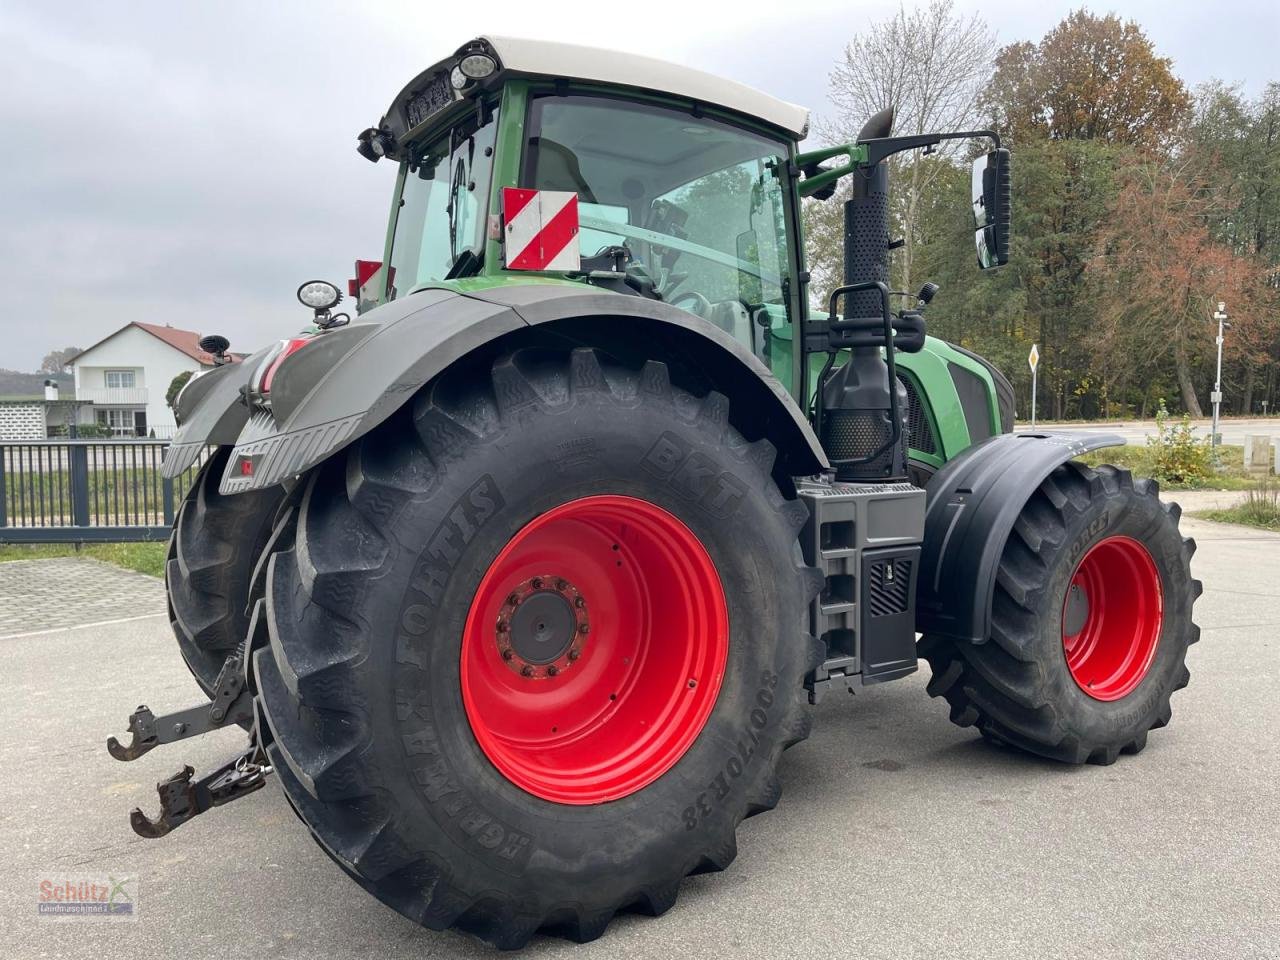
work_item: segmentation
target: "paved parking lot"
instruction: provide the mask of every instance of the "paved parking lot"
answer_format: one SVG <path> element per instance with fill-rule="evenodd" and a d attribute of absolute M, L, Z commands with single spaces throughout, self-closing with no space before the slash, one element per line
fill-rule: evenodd
<path fill-rule="evenodd" d="M 622 917 L 600 941 L 580 948 L 554 939 L 535 940 L 526 955 L 586 958 L 820 957 L 913 958 L 1246 958 L 1280 956 L 1280 536 L 1186 520 L 1200 544 L 1194 567 L 1208 588 L 1197 609 L 1204 639 L 1191 653 L 1192 685 L 1176 697 L 1174 723 L 1152 735 L 1147 752 L 1106 767 L 1068 768 L 995 748 L 947 723 L 945 707 L 924 695 L 924 673 L 853 697 L 832 697 L 817 709 L 814 737 L 788 754 L 782 770 L 785 798 L 777 810 L 742 826 L 739 858 L 728 872 L 687 880 L 676 908 L 662 918 Z M 153 783 L 187 762 L 203 770 L 229 756 L 243 736 L 232 730 L 156 751 L 127 766 L 108 758 L 102 745 L 140 701 L 159 709 L 182 706 L 199 694 L 177 657 L 165 618 L 150 619 L 2 639 L 0 823 L 0 896 L 5 958 L 406 958 L 495 956 L 495 951 L 460 936 L 422 931 L 366 896 L 315 848 L 273 785 L 235 805 L 209 812 L 163 840 L 141 841 L 127 827 L 128 808 L 157 809 Z M 40 878 L 67 873 L 138 877 L 138 922 L 38 920 L 35 900 Z M 10 572 L 0 565 L 0 594 Z"/>
<path fill-rule="evenodd" d="M 1118 421 L 1109 423 L 1045 422 L 1038 424 L 1039 428 L 1079 431 L 1116 433 L 1123 436 L 1131 446 L 1144 444 L 1147 437 L 1155 435 L 1156 429 L 1154 420 L 1142 421 Z M 1243 446 L 1247 435 L 1266 436 L 1274 440 L 1280 439 L 1280 417 L 1262 418 L 1229 418 L 1220 421 L 1219 428 L 1223 444 Z M 1192 421 L 1196 437 L 1206 438 L 1211 434 L 1212 421 L 1207 418 Z M 1029 429 L 1029 424 L 1018 422 L 1019 431 Z"/>
<path fill-rule="evenodd" d="M 162 580 L 91 559 L 67 558 L 5 562 L 0 580 L 0 640 L 18 635 L 105 621 L 122 621 L 164 610 L 165 594 Z"/>

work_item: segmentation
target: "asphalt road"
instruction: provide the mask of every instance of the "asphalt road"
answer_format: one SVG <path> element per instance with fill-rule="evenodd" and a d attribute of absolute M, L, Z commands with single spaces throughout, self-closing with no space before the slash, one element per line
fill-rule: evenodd
<path fill-rule="evenodd" d="M 1129 444 L 1143 444 L 1147 436 L 1153 436 L 1156 432 L 1155 421 L 1088 422 L 1039 422 L 1036 428 L 1115 433 L 1124 437 Z M 1274 441 L 1280 439 L 1280 417 L 1264 418 L 1234 418 L 1221 420 L 1219 426 L 1223 444 L 1243 446 L 1246 435 L 1266 435 Z M 1196 437 L 1207 438 L 1211 431 L 1211 419 L 1192 420 Z M 1018 422 L 1016 429 L 1021 432 L 1030 429 L 1029 423 Z"/>
<path fill-rule="evenodd" d="M 727 872 L 686 880 L 677 906 L 663 918 L 621 917 L 601 941 L 581 947 L 545 937 L 534 941 L 526 955 L 590 958 L 816 957 L 905 958 L 1280 958 L 1280 536 L 1187 520 L 1200 545 L 1194 567 L 1208 588 L 1197 609 L 1204 640 L 1191 651 L 1192 684 L 1175 698 L 1173 724 L 1153 733 L 1147 751 L 1107 767 L 1065 767 L 996 748 L 949 724 L 942 703 L 926 698 L 924 673 L 850 697 L 832 697 L 818 708 L 814 736 L 783 760 L 784 800 L 776 811 L 743 824 L 737 861 Z M 494 956 L 495 951 L 461 936 L 420 930 L 365 895 L 313 845 L 273 784 L 236 804 L 207 813 L 161 841 L 138 840 L 125 819 L 132 805 L 156 810 L 154 782 L 186 762 L 205 770 L 233 753 L 242 735 L 228 731 L 153 752 L 128 766 L 109 759 L 102 745 L 140 701 L 161 709 L 182 706 L 198 694 L 177 656 L 163 616 L 0 639 L 5 662 L 0 678 L 0 819 L 1 956 L 8 958 L 410 958 Z M 137 922 L 38 919 L 38 882 L 71 874 L 136 878 Z"/>

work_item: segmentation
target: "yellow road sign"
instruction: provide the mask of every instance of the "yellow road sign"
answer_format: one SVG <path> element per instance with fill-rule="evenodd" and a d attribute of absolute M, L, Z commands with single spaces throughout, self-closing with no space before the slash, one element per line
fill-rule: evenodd
<path fill-rule="evenodd" d="M 1033 373 L 1036 371 L 1038 365 L 1039 357 L 1038 345 L 1033 343 L 1028 359 L 1030 368 Z"/>

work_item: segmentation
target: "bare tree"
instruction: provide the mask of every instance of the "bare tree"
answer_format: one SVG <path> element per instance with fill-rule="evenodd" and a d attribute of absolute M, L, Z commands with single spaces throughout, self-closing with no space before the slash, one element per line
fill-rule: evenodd
<path fill-rule="evenodd" d="M 996 45 L 995 33 L 977 13 L 963 16 L 955 10 L 953 0 L 930 0 L 927 6 L 901 7 L 893 17 L 876 23 L 852 39 L 830 74 L 830 98 L 837 111 L 834 118 L 818 127 L 823 138 L 835 143 L 853 141 L 867 119 L 886 106 L 895 107 L 894 134 L 907 135 L 972 129 L 978 122 L 977 102 L 984 83 L 991 76 Z M 939 165 L 925 161 L 918 150 L 895 159 L 892 215 L 905 243 L 896 261 L 895 280 L 900 289 L 911 289 L 921 201 L 937 176 Z M 963 148 L 944 143 L 942 150 Z"/>
<path fill-rule="evenodd" d="M 79 347 L 70 346 L 65 348 L 53 350 L 43 358 L 39 372 L 55 374 L 67 372 L 71 360 L 82 351 Z"/>

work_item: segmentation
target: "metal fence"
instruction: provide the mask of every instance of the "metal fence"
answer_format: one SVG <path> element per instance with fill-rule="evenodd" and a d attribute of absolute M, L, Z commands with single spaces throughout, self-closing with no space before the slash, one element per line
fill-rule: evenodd
<path fill-rule="evenodd" d="M 206 457 L 202 456 L 181 476 L 167 480 L 159 470 L 169 441 L 139 440 L 84 440 L 0 441 L 0 543 L 67 543 L 164 540 L 168 535 L 177 508 Z"/>

